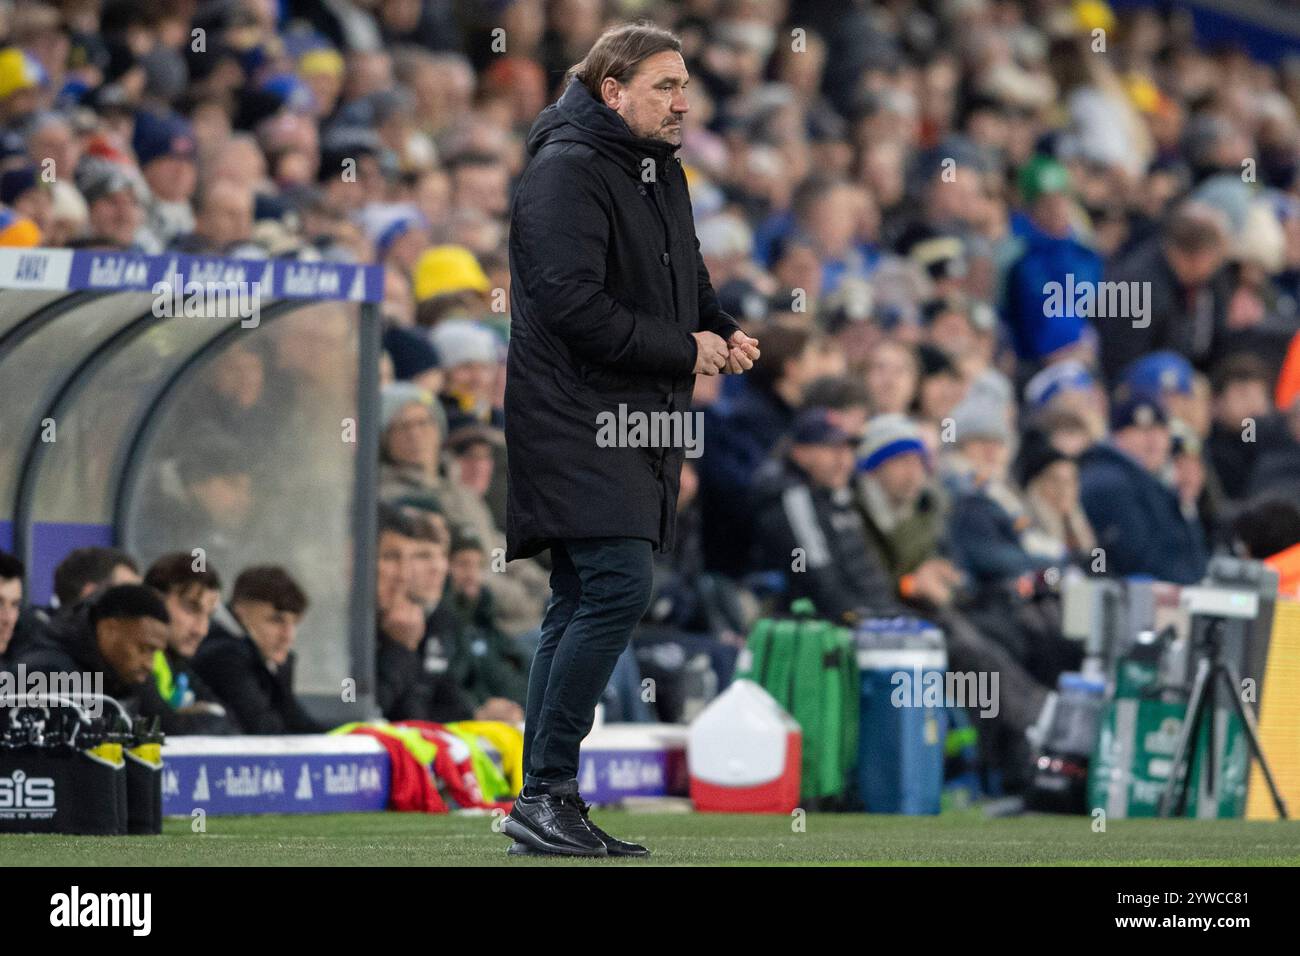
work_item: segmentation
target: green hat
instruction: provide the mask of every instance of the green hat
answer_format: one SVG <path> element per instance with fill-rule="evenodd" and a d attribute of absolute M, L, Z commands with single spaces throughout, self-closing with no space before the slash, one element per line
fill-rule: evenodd
<path fill-rule="evenodd" d="M 1071 183 L 1068 171 L 1058 160 L 1047 156 L 1036 155 L 1021 168 L 1018 178 L 1019 189 L 1026 203 L 1032 206 L 1045 194 L 1069 191 Z"/>

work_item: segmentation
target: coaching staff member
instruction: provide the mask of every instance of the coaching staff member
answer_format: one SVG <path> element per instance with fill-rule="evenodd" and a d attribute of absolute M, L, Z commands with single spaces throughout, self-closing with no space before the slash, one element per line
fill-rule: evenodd
<path fill-rule="evenodd" d="M 687 187 L 677 151 L 687 113 L 687 72 L 677 36 L 650 24 L 630 24 L 604 32 L 582 62 L 571 68 L 563 96 L 539 115 L 527 139 L 529 160 L 515 192 L 509 248 L 512 320 L 505 400 L 508 473 L 507 559 L 524 558 L 551 549 L 551 592 L 529 678 L 524 743 L 525 786 L 503 828 L 516 842 L 511 853 L 544 852 L 594 856 L 647 854 L 646 848 L 614 839 L 590 822 L 576 782 L 580 743 L 592 726 L 596 704 L 650 599 L 653 549 L 671 547 L 684 448 L 598 447 L 598 416 L 602 411 L 689 412 L 695 374 L 742 373 L 758 356 L 757 344 L 720 308 L 698 249 Z"/>

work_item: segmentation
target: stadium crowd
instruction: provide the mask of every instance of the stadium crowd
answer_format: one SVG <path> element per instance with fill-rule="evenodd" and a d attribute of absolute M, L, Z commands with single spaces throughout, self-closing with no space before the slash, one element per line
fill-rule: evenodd
<path fill-rule="evenodd" d="M 701 252 L 722 307 L 762 342 L 762 361 L 745 376 L 699 377 L 693 398 L 703 424 L 702 456 L 685 464 L 675 541 L 657 560 L 654 600 L 606 695 L 610 720 L 688 720 L 729 678 L 752 620 L 804 596 L 826 617 L 913 614 L 942 623 L 953 669 L 1001 672 L 1004 753 L 1032 747 L 1051 711 L 1056 675 L 1078 664 L 1078 647 L 1061 637 L 1059 585 L 1072 571 L 1197 582 L 1215 552 L 1273 559 L 1293 595 L 1300 586 L 1300 58 L 1267 65 L 1233 47 L 1197 44 L 1182 19 L 1139 9 L 1119 18 L 1100 0 L 961 0 L 864 3 L 697 0 L 644 4 L 583 0 L 81 1 L 0 5 L 0 244 L 372 262 L 386 266 L 378 562 L 378 703 L 388 718 L 521 720 L 529 657 L 548 592 L 545 559 L 504 562 L 505 493 L 502 406 L 510 279 L 506 250 L 512 189 L 528 157 L 528 129 L 605 26 L 645 13 L 678 33 L 692 78 L 682 158 Z M 69 555 L 56 578 L 57 608 L 20 610 L 21 566 L 0 560 L 0 665 L 106 670 L 170 731 L 278 733 L 321 729 L 292 694 L 294 632 L 314 586 L 272 566 L 194 571 L 188 553 L 140 556 L 97 549 Z M 214 441 L 228 470 L 241 451 L 237 388 Z M 196 547 L 220 515 L 192 515 Z M 223 476 L 198 466 L 196 489 Z"/>

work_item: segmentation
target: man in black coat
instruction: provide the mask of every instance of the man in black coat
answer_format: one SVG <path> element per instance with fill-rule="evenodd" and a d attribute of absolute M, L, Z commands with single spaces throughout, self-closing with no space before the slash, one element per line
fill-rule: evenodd
<path fill-rule="evenodd" d="M 1111 439 L 1087 450 L 1080 459 L 1080 498 L 1106 559 L 1106 570 L 1115 576 L 1144 575 L 1179 584 L 1196 584 L 1205 573 L 1208 557 L 1204 531 L 1188 503 L 1161 478 L 1169 462 L 1171 442 L 1167 418 L 1160 406 L 1144 399 L 1130 399 L 1114 407 L 1111 413 Z"/>
<path fill-rule="evenodd" d="M 0 550 L 0 671 L 9 670 L 8 656 L 22 610 L 24 565 L 17 558 Z"/>
<path fill-rule="evenodd" d="M 16 656 L 29 674 L 64 675 L 89 675 L 99 686 L 82 688 L 82 692 L 97 691 L 115 699 L 131 716 L 160 717 L 167 708 L 151 679 L 155 653 L 166 648 L 169 620 L 165 605 L 153 589 L 132 583 L 109 588 L 70 608 L 47 626 L 43 633 Z"/>
<path fill-rule="evenodd" d="M 282 734 L 323 733 L 327 727 L 310 716 L 294 695 L 292 684 L 295 659 L 292 648 L 295 643 L 298 623 L 307 606 L 307 598 L 295 581 L 281 567 L 265 566 L 245 569 L 235 581 L 228 616 L 218 612 L 194 658 L 195 670 L 229 709 L 242 731 L 249 734 Z"/>
<path fill-rule="evenodd" d="M 529 162 L 515 190 L 510 237 L 511 327 L 505 405 L 508 470 L 507 560 L 552 551 L 552 592 L 530 674 L 525 729 L 525 785 L 504 830 L 534 850 L 587 856 L 647 852 L 604 836 L 586 817 L 577 789 L 579 743 L 591 728 L 598 699 L 650 598 L 653 550 L 672 547 L 680 471 L 697 420 L 689 414 L 695 374 L 742 373 L 758 358 L 757 346 L 719 306 L 698 248 L 684 173 L 673 152 L 681 145 L 688 76 L 677 37 L 650 24 L 616 26 L 602 35 L 572 75 L 560 100 L 541 112 L 528 137 Z M 657 426 L 648 433 L 635 422 Z"/>
<path fill-rule="evenodd" d="M 1101 365 L 1110 384 L 1119 383 L 1124 370 L 1143 354 L 1164 349 L 1180 353 L 1199 369 L 1206 369 L 1211 359 L 1234 350 L 1234 339 L 1242 338 L 1227 327 L 1227 312 L 1232 287 L 1224 264 L 1228 243 L 1226 227 L 1215 209 L 1190 200 L 1175 210 L 1163 234 L 1150 239 L 1105 275 L 1105 282 L 1124 283 L 1130 291 L 1130 315 L 1098 315 L 1094 320 L 1101 348 Z"/>

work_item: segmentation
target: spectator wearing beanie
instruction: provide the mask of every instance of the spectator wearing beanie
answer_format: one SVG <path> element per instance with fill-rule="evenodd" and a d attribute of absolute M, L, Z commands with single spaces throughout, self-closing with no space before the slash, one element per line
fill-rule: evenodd
<path fill-rule="evenodd" d="M 1157 402 L 1130 398 L 1112 408 L 1110 440 L 1091 447 L 1080 459 L 1081 501 L 1105 554 L 1106 572 L 1119 576 L 1146 574 L 1172 583 L 1191 584 L 1201 580 L 1207 561 L 1206 544 L 1199 520 L 1187 518 L 1178 495 L 1163 479 L 1171 457 L 1171 441 L 1167 417 Z"/>
<path fill-rule="evenodd" d="M 451 427 L 456 428 L 466 424 L 481 423 L 500 428 L 504 425 L 503 413 L 496 401 L 498 377 L 500 373 L 499 338 L 482 323 L 467 319 L 445 319 L 433 329 L 431 339 L 440 357 L 445 379 L 442 392 L 439 396 Z"/>
<path fill-rule="evenodd" d="M 412 383 L 437 396 L 443 385 L 440 353 L 424 332 L 390 325 L 383 332 L 382 347 L 392 361 L 394 378 L 399 381 Z"/>
<path fill-rule="evenodd" d="M 894 578 L 900 580 L 937 555 L 947 515 L 947 499 L 930 479 L 927 450 L 920 430 L 906 415 L 890 414 L 875 417 L 868 422 L 866 434 L 858 450 L 857 501 L 864 518 L 870 540 Z M 942 575 L 956 584 L 956 573 Z"/>
<path fill-rule="evenodd" d="M 1117 390 L 1120 396 L 1141 399 L 1159 404 L 1169 418 L 1178 420 L 1193 426 L 1199 417 L 1196 407 L 1195 371 L 1188 360 L 1177 353 L 1165 350 L 1145 355 L 1126 368 Z"/>
<path fill-rule="evenodd" d="M 195 228 L 194 210 L 191 205 L 197 184 L 197 147 L 192 128 L 185 120 L 176 115 L 142 111 L 136 115 L 132 144 L 140 169 L 152 197 L 146 206 L 146 223 L 151 232 L 165 245 L 169 245 L 179 237 L 193 232 Z"/>
<path fill-rule="evenodd" d="M 946 436 L 940 465 L 945 485 L 953 495 L 1002 482 L 1006 478 L 1010 457 L 1014 453 L 1012 428 L 1009 422 L 1009 408 L 997 403 L 967 400 L 956 409 L 950 419 L 951 429 Z"/>
<path fill-rule="evenodd" d="M 952 670 L 996 671 L 1001 675 L 1004 707 L 998 719 L 1022 749 L 1025 745 L 1023 736 L 1050 717 L 1051 692 L 1026 671 L 1019 661 L 993 637 L 1008 629 L 1004 621 L 987 634 L 953 606 L 964 575 L 941 553 L 947 516 L 946 500 L 929 481 L 925 445 L 918 427 L 902 415 L 894 414 L 873 417 L 858 451 L 856 501 L 867 529 L 868 541 L 891 576 L 901 601 L 921 615 L 939 623 L 944 632 Z"/>
<path fill-rule="evenodd" d="M 1078 359 L 1068 359 L 1045 366 L 1028 380 L 1024 389 L 1025 415 L 1030 422 L 1039 422 L 1048 415 L 1066 413 L 1077 415 L 1085 426 L 1092 441 L 1101 441 L 1107 434 L 1108 401 L 1094 374 Z"/>

